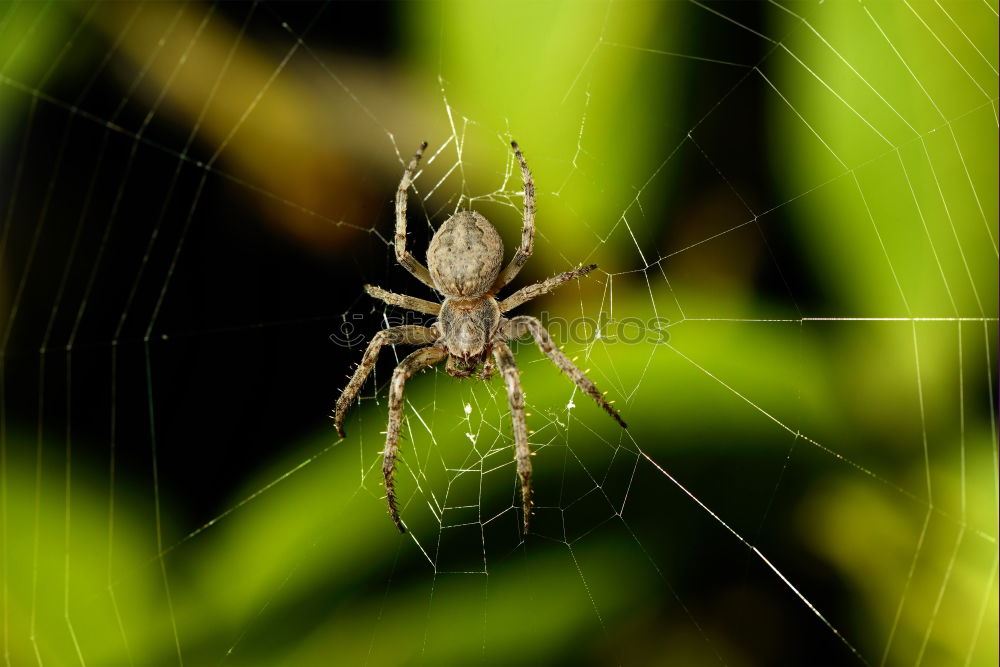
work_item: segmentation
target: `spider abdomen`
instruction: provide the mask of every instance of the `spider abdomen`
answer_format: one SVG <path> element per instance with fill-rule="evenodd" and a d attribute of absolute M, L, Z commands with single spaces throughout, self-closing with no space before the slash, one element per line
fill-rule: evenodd
<path fill-rule="evenodd" d="M 474 297 L 486 293 L 492 286 L 498 275 L 503 257 L 503 245 L 498 233 L 491 223 L 482 215 L 474 211 L 461 211 L 446 220 L 435 233 L 429 245 L 427 256 L 428 268 L 436 288 L 446 296 L 459 297 Z"/>

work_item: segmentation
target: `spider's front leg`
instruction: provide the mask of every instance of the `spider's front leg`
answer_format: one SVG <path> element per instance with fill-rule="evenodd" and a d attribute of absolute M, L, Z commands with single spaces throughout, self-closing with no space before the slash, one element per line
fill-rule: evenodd
<path fill-rule="evenodd" d="M 521 484 L 524 533 L 530 532 L 530 524 L 532 512 L 532 488 L 531 481 L 532 475 L 531 454 L 529 446 L 525 416 L 524 398 L 517 367 L 510 347 L 504 341 L 496 341 L 493 350 L 494 357 L 504 378 L 512 421 L 517 469 Z"/>
<path fill-rule="evenodd" d="M 368 346 L 361 361 L 350 380 L 338 399 L 335 410 L 334 425 L 339 435 L 344 438 L 343 422 L 347 411 L 376 363 L 378 355 L 382 347 L 387 344 L 392 345 L 403 343 L 410 344 L 425 344 L 434 342 L 438 336 L 437 332 L 434 328 L 414 325 L 407 325 L 388 328 L 378 332 Z"/>
<path fill-rule="evenodd" d="M 440 361 L 448 354 L 443 348 L 432 346 L 419 349 L 406 357 L 395 369 L 390 386 L 389 403 L 389 416 L 384 453 L 383 472 L 389 511 L 393 521 L 401 533 L 406 532 L 400 518 L 397 506 L 394 483 L 395 462 L 398 451 L 398 440 L 402 418 L 403 396 L 406 381 L 415 373 Z"/>
<path fill-rule="evenodd" d="M 549 358 L 556 365 L 575 382 L 577 386 L 587 394 L 624 428 L 628 427 L 618 412 L 609 404 L 593 382 L 578 368 L 554 345 L 549 334 L 540 321 L 534 317 L 525 315 L 512 318 L 505 323 L 502 330 L 502 335 L 509 340 L 521 338 L 526 333 L 530 333 L 539 347 Z"/>

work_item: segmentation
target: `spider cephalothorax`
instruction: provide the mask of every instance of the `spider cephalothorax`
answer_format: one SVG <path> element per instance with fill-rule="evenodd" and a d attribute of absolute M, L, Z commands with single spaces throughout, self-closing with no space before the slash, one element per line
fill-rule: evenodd
<path fill-rule="evenodd" d="M 592 383 L 554 344 L 539 320 L 530 316 L 503 317 L 506 312 L 596 268 L 591 264 L 525 287 L 499 302 L 494 296 L 515 277 L 533 250 L 535 202 L 533 178 L 515 141 L 511 143 L 520 166 L 524 185 L 524 216 L 521 245 L 508 265 L 501 271 L 504 250 L 498 232 L 485 217 L 474 211 L 460 211 L 445 221 L 430 240 L 426 268 L 406 250 L 406 198 L 414 172 L 427 144 L 422 143 L 405 171 L 396 195 L 396 224 L 394 244 L 397 261 L 421 281 L 444 296 L 442 304 L 366 286 L 367 293 L 388 303 L 439 317 L 431 326 L 395 326 L 378 332 L 369 345 L 359 365 L 338 400 L 335 411 L 335 426 L 342 437 L 344 415 L 370 372 L 383 345 L 404 343 L 426 345 L 406 357 L 397 367 L 390 383 L 389 418 L 382 466 L 390 515 L 400 532 L 406 532 L 397 509 L 394 481 L 405 382 L 415 373 L 447 358 L 446 371 L 454 377 L 469 377 L 482 365 L 481 377 L 491 377 L 494 361 L 504 378 L 512 417 L 517 469 L 521 484 L 524 531 L 529 532 L 532 510 L 531 463 L 520 378 L 508 341 L 530 334 L 544 353 L 623 427 L 625 422 Z"/>

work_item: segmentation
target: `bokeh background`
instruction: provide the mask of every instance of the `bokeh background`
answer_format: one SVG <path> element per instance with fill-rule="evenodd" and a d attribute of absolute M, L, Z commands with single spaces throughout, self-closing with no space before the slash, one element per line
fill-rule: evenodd
<path fill-rule="evenodd" d="M 10 665 L 636 664 L 649 665 L 988 665 L 997 663 L 997 9 L 995 1 L 841 3 L 594 2 L 152 3 L 5 2 L 0 8 L 0 509 L 4 657 Z M 399 312 L 368 300 L 363 284 L 434 298 L 393 261 L 391 199 L 405 162 L 422 139 L 431 146 L 410 198 L 410 238 L 417 255 L 449 213 L 471 206 L 490 217 L 511 249 L 519 236 L 522 198 L 508 143 L 517 138 L 536 176 L 539 214 L 535 251 L 517 285 L 592 261 L 600 270 L 520 309 L 577 322 L 582 333 L 560 339 L 631 425 L 623 432 L 527 344 L 516 348 L 529 405 L 538 509 L 534 535 L 522 536 L 503 384 L 455 380 L 439 369 L 410 381 L 398 484 L 409 533 L 400 537 L 386 515 L 380 471 L 388 377 L 406 349 L 387 350 L 338 440 L 327 415 L 368 339 Z"/>

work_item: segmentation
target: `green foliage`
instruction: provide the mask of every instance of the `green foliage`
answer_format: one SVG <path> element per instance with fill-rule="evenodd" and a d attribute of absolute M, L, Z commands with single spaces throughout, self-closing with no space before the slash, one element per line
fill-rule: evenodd
<path fill-rule="evenodd" d="M 996 659 L 996 446 L 983 380 L 996 360 L 996 75 L 996 22 L 973 3 L 948 3 L 950 16 L 917 3 L 926 26 L 904 4 L 831 2 L 770 9 L 772 33 L 784 38 L 761 68 L 777 90 L 756 74 L 744 84 L 766 89 L 769 159 L 796 245 L 791 255 L 822 293 L 803 313 L 756 290 L 753 269 L 732 282 L 705 280 L 706 267 L 725 274 L 742 252 L 708 240 L 674 259 L 676 222 L 664 222 L 679 160 L 665 160 L 691 123 L 674 89 L 685 61 L 618 46 L 672 43 L 695 6 L 672 3 L 405 3 L 405 63 L 421 86 L 440 81 L 438 143 L 463 135 L 469 194 L 490 192 L 502 179 L 510 135 L 524 147 L 539 187 L 539 241 L 530 271 L 537 275 L 595 260 L 605 272 L 537 305 L 552 314 L 671 319 L 668 341 L 569 343 L 566 348 L 620 407 L 631 428 L 623 433 L 527 344 L 516 350 L 532 417 L 539 534 L 519 544 L 511 441 L 502 383 L 461 383 L 440 372 L 411 381 L 398 478 L 407 537 L 397 535 L 385 513 L 380 466 L 386 407 L 381 397 L 353 409 L 343 442 L 328 432 L 281 448 L 286 453 L 250 481 L 218 520 L 195 531 L 172 518 L 170 493 L 151 506 L 146 479 L 116 493 L 111 515 L 107 480 L 91 470 L 74 470 L 69 485 L 59 444 L 10 435 L 5 469 L 7 606 L 12 663 L 74 664 L 79 652 L 91 664 L 171 664 L 179 648 L 188 664 L 257 664 L 542 663 L 628 654 L 648 664 L 672 650 L 690 664 L 710 659 L 717 648 L 732 665 L 767 661 L 731 639 L 712 588 L 685 588 L 702 558 L 717 548 L 733 556 L 718 568 L 760 566 L 739 540 L 644 458 L 660 461 L 731 528 L 766 551 L 784 572 L 801 553 L 845 590 L 832 621 L 872 664 L 885 652 L 888 664 L 988 664 Z M 53 51 L 58 28 L 41 18 L 30 23 L 37 40 L 0 44 L 11 67 L 32 68 Z M 932 30 L 979 69 L 959 78 L 933 45 Z M 728 469 L 734 459 L 751 467 L 776 462 L 760 480 Z M 477 203 L 515 219 L 501 198 L 485 195 Z M 892 317 L 973 318 L 968 322 L 876 321 Z M 750 592 L 746 607 L 765 609 L 770 598 Z M 657 643 L 662 623 L 676 638 L 670 648 Z M 694 629 L 685 604 L 710 627 Z M 798 318 L 877 318 L 837 323 Z M 782 605 L 795 596 L 778 581 Z M 150 518 L 162 513 L 162 541 Z M 18 455 L 42 447 L 40 461 Z"/>

